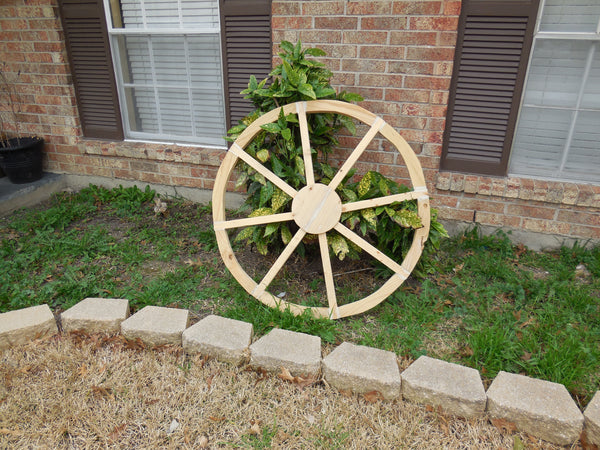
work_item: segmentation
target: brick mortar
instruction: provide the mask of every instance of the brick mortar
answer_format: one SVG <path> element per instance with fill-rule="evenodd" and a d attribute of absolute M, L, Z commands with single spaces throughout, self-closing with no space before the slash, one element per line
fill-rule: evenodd
<path fill-rule="evenodd" d="M 435 190 L 443 192 L 449 192 L 452 196 L 458 193 L 473 194 L 490 198 L 494 197 L 505 201 L 515 199 L 537 202 L 539 206 L 546 205 L 563 205 L 583 207 L 588 207 L 595 211 L 600 211 L 600 186 L 588 184 L 530 179 L 522 177 L 509 177 L 503 178 L 444 172 L 438 172 L 435 181 Z M 536 203 L 530 206 L 535 207 Z"/>

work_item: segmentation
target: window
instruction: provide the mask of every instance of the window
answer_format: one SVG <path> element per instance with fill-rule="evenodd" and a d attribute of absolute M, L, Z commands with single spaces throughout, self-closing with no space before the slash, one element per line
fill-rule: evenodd
<path fill-rule="evenodd" d="M 218 2 L 214 0 L 124 0 L 109 2 L 105 0 L 105 10 L 111 9 L 108 31 L 111 38 L 111 46 L 122 112 L 126 137 L 145 139 L 176 140 L 213 145 L 223 145 L 226 131 L 222 75 Z"/>
<path fill-rule="evenodd" d="M 86 137 L 118 140 L 124 138 L 165 140 L 203 145 L 224 145 L 225 130 L 253 109 L 252 105 L 239 94 L 252 74 L 260 79 L 267 77 L 271 69 L 271 0 L 58 0 L 76 93 L 83 133 Z"/>
<path fill-rule="evenodd" d="M 596 0 L 546 0 L 542 5 L 534 39 L 533 49 L 511 156 L 509 172 L 516 175 L 540 176 L 552 179 L 591 182 L 600 182 L 600 3 Z"/>

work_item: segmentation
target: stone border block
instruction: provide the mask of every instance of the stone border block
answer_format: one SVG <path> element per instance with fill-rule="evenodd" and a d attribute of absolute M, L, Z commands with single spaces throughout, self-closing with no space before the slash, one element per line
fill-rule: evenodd
<path fill-rule="evenodd" d="M 188 353 L 199 353 L 214 357 L 220 360 L 235 364 L 239 364 L 246 360 L 248 354 L 247 350 L 251 343 L 253 332 L 253 324 L 214 315 L 209 315 L 194 325 L 184 331 L 182 337 L 183 348 Z"/>
<path fill-rule="evenodd" d="M 560 384 L 500 371 L 487 391 L 487 411 L 491 417 L 504 419 L 514 423 L 521 430 L 552 443 L 560 445 L 570 445 L 580 437 L 584 420 L 583 415 L 564 386 Z"/>
<path fill-rule="evenodd" d="M 100 298 L 87 298 L 60 314 L 61 319 L 62 329 L 66 332 L 78 330 L 83 330 L 89 333 L 103 332 L 112 334 L 120 331 L 122 322 L 129 316 L 129 303 L 127 299 Z"/>
<path fill-rule="evenodd" d="M 58 333 L 58 327 L 54 315 L 47 304 L 46 304 L 10 311 L 0 314 L 0 350 L 6 349 L 13 346 L 27 343 L 37 338 Z"/>
<path fill-rule="evenodd" d="M 405 370 L 401 373 L 402 383 L 402 392 L 403 398 L 419 403 L 439 406 L 446 412 L 463 417 L 477 417 L 483 415 L 485 411 L 487 396 L 479 372 L 474 369 L 425 356 L 421 356 Z"/>
<path fill-rule="evenodd" d="M 597 391 L 593 398 L 587 406 L 584 412 L 584 430 L 588 444 L 595 445 L 600 447 L 600 391 Z"/>
<path fill-rule="evenodd" d="M 182 341 L 182 333 L 187 328 L 189 320 L 189 311 L 184 309 L 150 306 L 146 306 L 121 323 L 121 333 L 128 339 L 134 339 L 139 338 L 145 343 L 149 345 L 159 345 L 170 344 L 181 345 Z"/>
<path fill-rule="evenodd" d="M 322 360 L 323 375 L 325 380 L 334 387 L 340 390 L 351 390 L 358 393 L 365 393 L 378 390 L 386 400 L 398 398 L 401 393 L 401 382 L 400 373 L 397 362 L 396 354 L 392 352 L 344 342 Z"/>
<path fill-rule="evenodd" d="M 321 365 L 321 338 L 316 336 L 275 328 L 250 346 L 251 357 L 250 366 L 259 367 L 271 372 L 279 372 L 282 366 L 288 369 L 293 376 L 309 375 L 314 377 L 319 373 Z"/>

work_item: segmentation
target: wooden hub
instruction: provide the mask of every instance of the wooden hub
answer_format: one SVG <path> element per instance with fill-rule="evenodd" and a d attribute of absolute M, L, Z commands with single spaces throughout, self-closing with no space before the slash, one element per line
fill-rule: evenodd
<path fill-rule="evenodd" d="M 292 204 L 292 212 L 293 218 L 297 225 L 304 231 L 311 234 L 319 234 L 324 233 L 332 229 L 340 220 L 342 209 L 342 203 L 337 193 L 324 184 L 317 183 L 313 185 L 302 188 L 294 198 Z"/>

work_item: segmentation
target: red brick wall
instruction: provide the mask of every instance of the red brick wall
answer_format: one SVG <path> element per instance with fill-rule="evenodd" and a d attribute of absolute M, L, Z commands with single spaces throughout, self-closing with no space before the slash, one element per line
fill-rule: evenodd
<path fill-rule="evenodd" d="M 363 94 L 365 100 L 361 105 L 379 115 L 403 135 L 417 154 L 424 170 L 433 201 L 442 218 L 517 228 L 531 231 L 600 239 L 600 186 L 552 182 L 521 178 L 494 178 L 438 172 L 452 67 L 460 1 L 450 0 L 376 1 L 287 1 L 273 0 L 273 37 L 275 54 L 282 39 L 294 41 L 301 39 L 305 45 L 321 47 L 329 54 L 323 60 L 334 73 L 334 87 Z M 82 137 L 56 0 L 3 0 L 0 4 L 0 55 L 4 72 L 15 81 L 22 100 L 21 128 L 25 133 L 40 135 L 46 139 L 46 167 L 49 171 L 92 175 L 180 186 L 211 189 L 224 150 L 198 147 L 136 142 L 114 142 L 86 139 Z M 375 140 L 370 146 L 360 166 L 362 170 L 374 169 L 401 181 L 406 181 L 407 174 L 397 153 L 385 142 Z M 349 149 L 357 144 L 357 137 L 342 136 L 340 141 Z M 15 131 L 15 123 L 8 123 L 8 131 Z"/>

